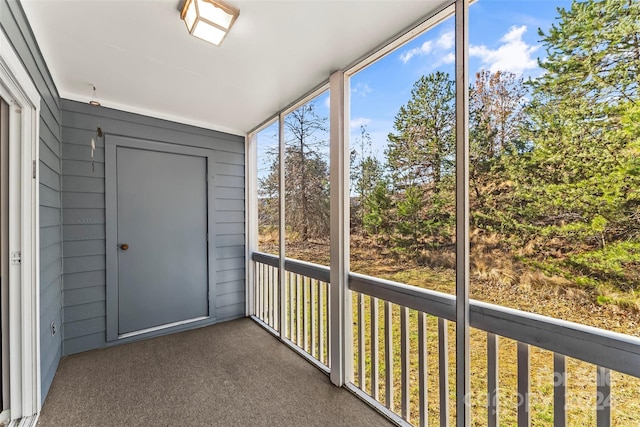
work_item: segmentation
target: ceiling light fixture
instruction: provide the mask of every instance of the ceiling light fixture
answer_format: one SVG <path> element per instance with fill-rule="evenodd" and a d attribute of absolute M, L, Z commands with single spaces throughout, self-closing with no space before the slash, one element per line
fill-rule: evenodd
<path fill-rule="evenodd" d="M 101 104 L 98 100 L 96 94 L 96 89 L 95 85 L 91 84 L 91 85 L 93 88 L 93 94 L 91 99 L 89 102 L 90 105 L 95 106 L 101 106 Z"/>
<path fill-rule="evenodd" d="M 190 34 L 203 40 L 219 46 L 222 42 L 230 29 L 239 15 L 239 9 L 221 1 L 213 0 L 185 0 L 181 13 L 181 17 L 184 21 Z"/>

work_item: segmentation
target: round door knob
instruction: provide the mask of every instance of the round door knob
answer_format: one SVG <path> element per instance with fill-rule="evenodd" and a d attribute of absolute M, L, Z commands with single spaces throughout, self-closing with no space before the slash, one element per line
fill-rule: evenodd
<path fill-rule="evenodd" d="M 120 246 L 120 250 L 121 249 L 125 251 L 129 249 L 129 245 L 127 244 L 121 244 Z"/>

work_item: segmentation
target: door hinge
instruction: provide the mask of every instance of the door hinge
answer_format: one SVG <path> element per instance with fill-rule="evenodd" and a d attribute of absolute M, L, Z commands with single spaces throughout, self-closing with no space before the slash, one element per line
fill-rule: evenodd
<path fill-rule="evenodd" d="M 10 257 L 10 264 L 13 265 L 17 265 L 21 264 L 21 252 L 19 251 L 14 251 L 16 252 L 11 252 Z"/>
<path fill-rule="evenodd" d="M 36 177 L 36 162 L 34 159 L 32 162 L 32 176 L 34 180 Z"/>

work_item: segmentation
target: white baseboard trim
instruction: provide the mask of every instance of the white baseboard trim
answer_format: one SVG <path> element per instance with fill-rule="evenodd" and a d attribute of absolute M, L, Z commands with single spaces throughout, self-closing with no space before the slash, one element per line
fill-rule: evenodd
<path fill-rule="evenodd" d="M 39 416 L 39 414 L 38 414 L 27 417 L 24 417 L 20 419 L 16 420 L 12 420 L 8 427 L 35 427 L 37 423 Z"/>

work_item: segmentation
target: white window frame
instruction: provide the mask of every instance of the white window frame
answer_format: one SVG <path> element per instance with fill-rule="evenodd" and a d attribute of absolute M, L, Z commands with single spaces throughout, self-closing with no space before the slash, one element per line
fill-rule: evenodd
<path fill-rule="evenodd" d="M 9 256 L 15 258 L 20 252 L 20 262 L 9 262 L 9 304 L 10 414 L 10 420 L 16 420 L 36 415 L 41 407 L 40 339 L 39 312 L 40 304 L 39 259 L 39 143 L 40 95 L 6 36 L 0 30 L 0 95 L 10 105 L 9 168 Z"/>
<path fill-rule="evenodd" d="M 349 160 L 350 80 L 351 76 L 382 58 L 454 14 L 456 44 L 455 54 L 456 108 L 456 260 L 456 342 L 458 350 L 456 354 L 456 408 L 458 415 L 456 423 L 458 427 L 470 426 L 470 409 L 468 398 L 470 392 L 469 307 L 469 147 L 468 54 L 469 46 L 468 23 L 468 6 L 476 0 L 449 0 L 446 4 L 422 21 L 382 45 L 371 53 L 340 70 L 331 73 L 329 81 L 330 99 L 330 164 L 331 214 L 330 225 L 331 241 L 330 274 L 331 298 L 329 306 L 330 339 L 329 343 L 330 381 L 337 386 L 347 385 L 353 378 L 353 367 L 351 295 L 348 283 L 350 269 L 349 242 Z M 284 116 L 327 89 L 326 83 L 280 112 L 277 116 L 265 122 L 247 134 L 246 174 L 247 252 L 247 316 L 254 314 L 254 273 L 251 255 L 257 248 L 257 133 L 278 120 L 280 125 L 280 158 L 281 194 L 284 194 L 283 125 Z M 284 199 L 281 195 L 280 206 L 280 257 L 279 271 L 284 271 Z M 284 289 L 284 275 L 280 275 L 280 287 Z M 279 331 L 283 331 L 283 320 L 281 315 Z M 395 417 L 390 411 L 387 416 Z"/>

